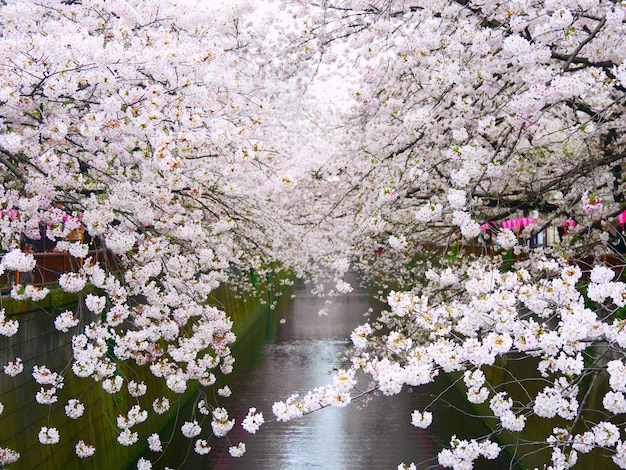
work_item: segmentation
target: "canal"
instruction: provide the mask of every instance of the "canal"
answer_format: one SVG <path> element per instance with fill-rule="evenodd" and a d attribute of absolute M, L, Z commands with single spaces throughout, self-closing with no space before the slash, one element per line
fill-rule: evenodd
<path fill-rule="evenodd" d="M 435 384 L 410 390 L 393 397 L 373 396 L 344 408 L 328 408 L 291 422 L 265 424 L 254 436 L 245 432 L 239 424 L 252 406 L 263 412 L 266 420 L 272 419 L 271 405 L 297 391 L 302 396 L 311 389 L 330 383 L 332 370 L 341 364 L 339 356 L 349 344 L 347 338 L 355 327 L 366 320 L 363 313 L 379 307 L 367 292 L 357 291 L 339 298 L 327 317 L 319 317 L 318 313 L 325 301 L 309 293 L 307 286 L 299 285 L 294 300 L 285 302 L 253 328 L 252 332 L 240 339 L 236 352 L 237 360 L 234 373 L 229 376 L 228 384 L 235 393 L 228 399 L 219 398 L 238 422 L 228 436 L 232 445 L 244 441 L 247 449 L 243 457 L 236 459 L 228 456 L 228 443 L 223 439 L 211 442 L 212 450 L 207 456 L 199 456 L 192 450 L 195 440 L 182 437 L 180 427 L 193 411 L 193 399 L 180 413 L 180 421 L 161 432 L 161 439 L 169 442 L 162 457 L 146 452 L 143 457 L 151 460 L 156 468 L 243 470 L 305 470 L 396 469 L 400 463 L 415 463 L 418 469 L 440 468 L 437 462 L 437 451 L 448 444 L 453 433 L 460 438 L 478 437 L 489 432 L 479 419 L 467 417 L 470 412 L 459 391 L 450 388 L 450 381 L 444 376 L 439 377 Z M 426 431 L 411 425 L 411 412 L 416 409 L 422 410 L 445 390 L 444 400 L 429 408 L 436 418 Z M 478 460 L 476 467 L 484 470 L 514 468 L 504 453 L 496 461 Z M 210 429 L 208 420 L 202 425 L 206 430 Z"/>

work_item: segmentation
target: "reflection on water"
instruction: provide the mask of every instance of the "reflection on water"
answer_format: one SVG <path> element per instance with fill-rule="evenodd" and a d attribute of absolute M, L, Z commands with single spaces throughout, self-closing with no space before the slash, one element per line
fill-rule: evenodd
<path fill-rule="evenodd" d="M 394 397 L 372 396 L 365 402 L 354 403 L 345 408 L 328 408 L 289 423 L 272 423 L 262 426 L 256 435 L 247 434 L 239 425 L 251 405 L 262 411 L 266 419 L 272 418 L 271 407 L 275 401 L 284 399 L 294 392 L 304 395 L 309 390 L 330 383 L 332 369 L 340 364 L 338 356 L 348 345 L 347 338 L 354 327 L 365 321 L 363 316 L 372 302 L 366 293 L 354 293 L 339 299 L 328 317 L 320 318 L 317 314 L 324 301 L 307 293 L 306 287 L 300 287 L 293 302 L 274 312 L 247 336 L 242 339 L 238 348 L 235 371 L 228 379 L 234 393 L 232 397 L 222 401 L 237 420 L 237 425 L 228 436 L 232 444 L 244 441 L 248 452 L 238 460 L 229 457 L 225 440 L 212 442 L 213 449 L 208 456 L 199 457 L 188 447 L 196 441 L 181 438 L 179 428 L 191 411 L 191 405 L 181 411 L 181 419 L 173 433 L 174 437 L 163 457 L 154 467 L 161 468 L 166 465 L 187 469 L 285 470 L 318 469 L 329 470 L 396 469 L 399 464 L 415 462 L 419 469 L 438 468 L 436 456 L 439 449 L 448 443 L 453 433 L 462 438 L 487 432 L 480 421 L 470 419 L 447 404 L 429 408 L 437 417 L 429 429 L 421 430 L 411 425 L 411 412 L 415 409 L 423 410 L 449 383 L 444 376 L 435 384 L 413 390 Z M 476 469 L 509 469 L 508 458 L 497 461 L 478 461 Z M 457 391 L 452 389 L 445 397 L 457 407 L 466 406 Z M 202 425 L 208 433 L 211 424 L 206 420 Z M 286 320 L 285 324 L 278 323 L 281 318 Z M 187 454 L 186 463 L 180 463 Z M 144 458 L 155 457 L 147 453 Z M 168 437 L 162 432 L 162 440 Z"/>

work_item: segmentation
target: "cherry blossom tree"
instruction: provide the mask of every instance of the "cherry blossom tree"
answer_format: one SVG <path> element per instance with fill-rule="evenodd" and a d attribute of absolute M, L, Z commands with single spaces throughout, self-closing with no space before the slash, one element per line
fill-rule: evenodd
<path fill-rule="evenodd" d="M 232 370 L 232 323 L 226 313 L 206 305 L 209 294 L 225 281 L 246 289 L 244 272 L 280 266 L 312 279 L 316 293 L 336 295 L 352 289 L 341 277 L 352 265 L 378 288 L 389 309 L 353 331 L 351 359 L 328 386 L 274 404 L 277 421 L 288 420 L 330 405 L 342 406 L 376 390 L 388 396 L 430 382 L 442 372 L 455 376 L 472 404 L 488 404 L 494 435 L 465 440 L 451 436 L 451 446 L 438 454 L 441 466 L 470 469 L 477 457 L 493 458 L 502 450 L 493 437 L 504 432 L 520 433 L 530 420 L 559 418 L 552 431 L 536 444 L 551 451 L 545 463 L 555 469 L 573 466 L 581 454 L 605 455 L 626 469 L 622 413 L 626 412 L 623 318 L 626 286 L 622 281 L 622 233 L 616 217 L 623 212 L 625 5 L 612 0 L 518 0 L 396 0 L 210 4 L 201 2 L 98 0 L 25 2 L 8 0 L 0 7 L 2 60 L 0 95 L 0 241 L 4 250 L 0 270 L 26 274 L 36 269 L 35 257 L 24 248 L 24 241 L 46 238 L 56 251 L 67 252 L 76 268 L 60 275 L 60 288 L 81 295 L 80 311 L 61 313 L 54 321 L 59 331 L 73 331 L 73 374 L 95 379 L 110 394 L 126 388 L 133 397 L 146 393 L 141 383 L 127 383 L 115 372 L 120 363 L 148 364 L 173 392 L 183 393 L 192 381 L 212 387 L 216 373 Z M 35 398 L 41 404 L 55 403 L 64 376 L 41 365 L 31 372 L 42 388 Z M 235 424 L 225 408 L 199 401 L 199 412 L 211 417 L 212 434 L 224 437 Z M 122 446 L 139 440 L 132 426 L 145 420 L 147 411 L 134 407 L 117 419 Z M 12 298 L 42 300 L 48 290 L 23 283 L 12 287 Z M 241 425 L 253 434 L 265 420 L 253 407 Z M 410 417 L 417 427 L 427 427 L 435 417 L 427 408 Z M 63 438 L 49 425 L 38 432 L 43 445 Z M 518 376 L 506 360 L 532 364 L 531 376 Z M 10 337 L 20 326 L 2 313 L 1 332 Z M 199 437 L 201 428 L 193 418 L 180 429 L 189 438 Z M 84 404 L 70 400 L 65 409 L 70 419 L 82 416 Z M 601 406 L 594 406 L 587 391 L 603 383 Z M 22 361 L 14 357 L 4 368 L 9 375 L 22 372 Z M 83 458 L 94 453 L 91 444 L 80 441 L 75 452 Z M 160 399 L 149 412 L 162 413 L 170 404 Z M 493 370 L 509 370 L 505 381 L 492 380 Z M 208 453 L 208 441 L 197 439 L 195 452 Z M 147 438 L 151 450 L 161 449 L 159 435 Z M 233 457 L 245 452 L 244 444 L 230 447 Z M 517 384 L 522 395 L 513 397 L 507 383 Z M 2 448 L 3 464 L 16 456 Z"/>

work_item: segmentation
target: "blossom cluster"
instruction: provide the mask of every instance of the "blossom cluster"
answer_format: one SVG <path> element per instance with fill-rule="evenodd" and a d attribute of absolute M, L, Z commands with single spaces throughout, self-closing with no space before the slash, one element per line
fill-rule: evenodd
<path fill-rule="evenodd" d="M 487 441 L 478 442 L 474 440 L 458 440 L 456 436 L 452 436 L 450 444 L 452 448 L 442 450 L 438 456 L 438 461 L 443 467 L 452 468 L 456 470 L 460 470 L 464 468 L 472 468 L 473 463 L 477 458 L 481 456 L 491 460 L 496 458 L 499 454 L 501 449 L 495 442 Z"/>
<path fill-rule="evenodd" d="M 8 337 L 12 336 L 16 334 L 19 328 L 19 324 L 17 320 L 13 319 L 7 319 L 5 313 L 5 309 L 1 307 L 0 312 L 0 334 Z"/>
<path fill-rule="evenodd" d="M 257 432 L 260 427 L 265 421 L 262 412 L 256 413 L 256 408 L 252 407 L 249 411 L 247 415 L 244 419 L 241 424 L 244 429 L 248 432 L 254 434 Z"/>
<path fill-rule="evenodd" d="M 76 444 L 75 449 L 75 451 L 76 455 L 80 458 L 84 458 L 91 457 L 95 452 L 95 447 L 91 445 L 86 443 L 82 440 L 81 440 Z"/>
<path fill-rule="evenodd" d="M 0 465 L 9 465 L 16 462 L 20 458 L 20 454 L 12 449 L 6 448 L 0 448 Z"/>
<path fill-rule="evenodd" d="M 19 249 L 15 249 L 5 253 L 0 261 L 0 265 L 2 265 L 4 269 L 21 272 L 23 273 L 32 271 L 35 267 L 36 263 L 35 256 L 31 253 L 26 253 Z"/>
<path fill-rule="evenodd" d="M 234 419 L 229 419 L 227 410 L 221 407 L 213 409 L 212 414 L 213 418 L 211 424 L 214 434 L 218 437 L 222 437 L 226 435 L 233 427 L 235 423 Z M 193 437 L 192 435 L 187 437 Z M 194 436 L 198 434 L 197 432 Z"/>

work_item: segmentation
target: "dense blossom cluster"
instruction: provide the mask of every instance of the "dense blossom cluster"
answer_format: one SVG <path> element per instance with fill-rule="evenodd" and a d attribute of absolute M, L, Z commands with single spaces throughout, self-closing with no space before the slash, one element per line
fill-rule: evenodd
<path fill-rule="evenodd" d="M 171 408 L 165 396 L 143 404 L 148 385 L 126 374 L 127 367 L 144 366 L 174 395 L 216 386 L 215 403 L 198 400 L 197 413 L 211 417 L 211 427 L 186 416 L 179 430 L 201 456 L 210 452 L 209 434 L 224 438 L 236 424 L 219 402 L 237 391 L 215 385 L 234 369 L 232 318 L 211 304 L 213 292 L 226 281 L 247 292 L 279 265 L 311 280 L 314 294 L 348 295 L 354 288 L 342 278 L 353 265 L 376 286 L 389 309 L 353 330 L 351 358 L 329 384 L 273 404 L 276 421 L 291 420 L 329 406 L 344 406 L 373 390 L 389 396 L 433 381 L 442 372 L 459 375 L 470 402 L 489 408 L 495 431 L 524 432 L 531 417 L 565 420 L 541 444 L 551 450 L 549 468 L 568 468 L 598 447 L 626 469 L 625 429 L 610 418 L 626 412 L 625 285 L 622 274 L 623 228 L 613 222 L 623 210 L 626 76 L 625 5 L 608 0 L 537 1 L 466 0 L 284 1 L 279 8 L 269 2 L 188 2 L 184 0 L 40 1 L 5 0 L 0 7 L 2 65 L 0 73 L 0 271 L 12 299 L 40 301 L 51 291 L 32 282 L 45 276 L 33 252 L 35 246 L 68 260 L 57 282 L 62 291 L 79 296 L 78 307 L 51 320 L 72 346 L 72 365 L 57 371 L 35 364 L 33 401 L 45 407 L 63 406 L 69 419 L 83 419 L 85 406 L 79 397 L 62 396 L 65 373 L 92 380 L 105 393 L 130 399 L 114 421 L 120 445 L 130 446 L 146 438 L 152 452 L 163 451 L 159 435 L 141 436 L 136 425 Z M 491 439 L 453 439 L 438 457 L 442 467 L 469 469 L 478 458 L 493 459 L 501 450 Z M 488 379 L 488 371 L 512 357 L 533 363 L 533 377 L 524 378 L 524 400 Z M 591 409 L 585 385 L 597 376 L 607 380 L 598 409 Z M 5 345 L 19 330 L 19 321 L 0 309 L 0 334 Z M 252 407 L 240 425 L 255 434 L 266 419 Z M 416 427 L 427 428 L 438 417 L 426 407 L 409 417 Z M 62 438 L 53 423 L 39 429 L 41 444 L 56 444 Z M 23 372 L 22 359 L 9 354 L 3 371 L 12 378 Z M 0 464 L 8 465 L 20 457 L 17 451 L 0 447 Z M 92 445 L 80 440 L 74 450 L 81 459 L 95 454 Z M 229 446 L 230 456 L 244 456 L 245 443 Z M 372 387 L 357 389 L 361 374 L 368 376 Z M 141 458 L 138 468 L 152 468 L 150 461 Z"/>

